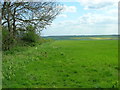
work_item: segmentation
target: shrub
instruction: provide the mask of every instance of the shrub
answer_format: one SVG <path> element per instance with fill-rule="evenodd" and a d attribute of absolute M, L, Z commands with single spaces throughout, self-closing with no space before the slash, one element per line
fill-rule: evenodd
<path fill-rule="evenodd" d="M 37 43 L 40 39 L 40 37 L 37 33 L 36 35 L 35 28 L 34 27 L 30 25 L 31 26 L 28 26 L 26 27 L 26 31 L 23 35 L 22 40 L 28 44 L 29 44 L 33 46 L 36 44 L 34 43 Z"/>
<path fill-rule="evenodd" d="M 13 47 L 14 47 L 15 42 L 16 42 L 14 38 L 12 36 L 11 38 L 8 30 L 7 27 L 2 27 L 2 50 L 8 50 L 12 48 Z"/>
<path fill-rule="evenodd" d="M 9 33 L 6 27 L 3 27 L 2 30 L 2 48 L 3 50 L 7 50 L 9 47 L 9 40 L 8 42 L 9 38 L 8 35 L 9 37 Z"/>

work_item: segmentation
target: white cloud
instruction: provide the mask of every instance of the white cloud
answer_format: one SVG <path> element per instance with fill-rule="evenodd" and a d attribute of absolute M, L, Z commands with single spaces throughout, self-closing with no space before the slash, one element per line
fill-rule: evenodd
<path fill-rule="evenodd" d="M 63 11 L 66 12 L 77 12 L 77 8 L 74 6 L 68 6 L 64 5 L 63 8 L 64 8 Z"/>
<path fill-rule="evenodd" d="M 114 5 L 118 4 L 118 1 L 120 0 L 79 0 L 80 4 L 84 6 L 84 9 L 105 9 L 109 7 L 116 6 Z"/>
<path fill-rule="evenodd" d="M 75 35 L 77 35 L 82 34 L 80 35 L 91 34 L 118 34 L 118 0 L 79 0 L 79 2 L 80 2 L 82 6 L 83 4 L 84 9 L 86 9 L 88 10 L 87 12 L 89 13 L 86 13 L 79 17 L 75 17 L 77 18 L 73 20 L 74 19 L 69 19 L 69 16 L 67 20 L 56 22 L 54 22 L 50 28 L 43 32 L 43 34 L 45 33 L 47 35 L 72 35 L 70 34 Z M 77 12 L 77 8 L 74 6 L 64 6 L 64 12 Z M 59 16 L 61 17 L 65 17 L 67 16 L 63 14 L 63 15 Z M 90 9 L 90 11 L 93 10 L 92 12 L 89 12 Z M 68 16 L 68 13 L 67 14 Z"/>
<path fill-rule="evenodd" d="M 119 2 L 119 0 L 78 0 L 78 2 L 80 2 L 84 4 L 93 3 L 91 4 L 96 4 L 108 2 L 114 2 L 112 3 L 117 2 Z"/>
<path fill-rule="evenodd" d="M 72 25 L 71 23 L 71 26 L 60 26 L 52 27 L 47 30 L 44 30 L 42 33 L 42 35 L 89 35 L 100 34 L 104 35 L 111 34 L 118 34 L 118 25 L 117 24 L 113 24 L 109 25 L 111 24 L 101 25 L 90 25 L 86 24 L 78 25 Z"/>
<path fill-rule="evenodd" d="M 89 13 L 84 15 L 79 18 L 79 22 L 82 24 L 117 24 L 118 17 L 111 16 L 109 15 L 110 16 L 102 14 L 97 14 Z"/>
<path fill-rule="evenodd" d="M 114 15 L 118 15 L 118 9 L 114 8 L 116 9 L 111 9 L 106 12 L 113 15 L 114 13 Z"/>
<path fill-rule="evenodd" d="M 59 22 L 58 25 L 56 23 L 56 26 L 60 26 L 58 27 L 64 26 L 68 26 L 66 27 L 70 26 L 74 25 L 72 26 L 85 24 L 91 25 L 104 24 L 104 25 L 107 24 L 117 24 L 118 22 L 118 17 L 109 15 L 110 14 L 106 15 L 108 14 L 100 14 L 92 13 L 89 13 L 85 14 L 81 16 L 75 20 L 67 20 Z"/>
<path fill-rule="evenodd" d="M 117 34 L 118 32 L 118 27 L 117 20 L 118 22 L 118 17 L 116 17 L 108 15 L 100 14 L 93 13 L 89 13 L 87 14 L 83 14 L 85 15 L 81 16 L 75 20 L 67 20 L 61 21 L 56 23 L 55 21 L 52 25 L 52 26 L 47 29 L 47 31 L 42 32 L 44 36 L 44 32 L 45 34 L 46 35 L 80 35 L 81 33 L 81 35 L 85 34 L 83 35 L 92 34 Z"/>
<path fill-rule="evenodd" d="M 58 15 L 58 17 L 66 18 L 69 17 L 65 14 L 62 14 Z"/>

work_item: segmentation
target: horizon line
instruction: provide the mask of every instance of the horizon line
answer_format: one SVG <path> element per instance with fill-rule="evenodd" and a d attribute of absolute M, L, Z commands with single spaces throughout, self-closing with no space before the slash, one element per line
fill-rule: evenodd
<path fill-rule="evenodd" d="M 92 35 L 97 36 L 98 36 L 102 35 L 100 36 L 105 35 L 120 35 L 120 34 L 87 34 L 85 35 L 41 35 L 42 37 L 53 36 L 94 36 Z"/>

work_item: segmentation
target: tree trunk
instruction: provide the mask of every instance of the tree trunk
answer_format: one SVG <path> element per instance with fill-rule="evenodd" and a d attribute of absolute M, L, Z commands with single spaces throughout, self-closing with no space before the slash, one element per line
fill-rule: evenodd
<path fill-rule="evenodd" d="M 15 41 L 16 37 L 16 23 L 15 25 L 16 19 L 15 20 L 16 8 L 18 7 L 15 7 L 14 10 L 12 17 L 13 15 L 13 38 Z"/>
<path fill-rule="evenodd" d="M 8 15 L 7 20 L 8 27 L 9 35 L 8 41 L 8 45 L 7 49 L 9 50 L 11 46 L 12 36 L 12 31 L 10 23 L 10 9 L 9 11 L 10 7 L 10 2 L 8 2 L 7 5 L 7 11 Z"/>

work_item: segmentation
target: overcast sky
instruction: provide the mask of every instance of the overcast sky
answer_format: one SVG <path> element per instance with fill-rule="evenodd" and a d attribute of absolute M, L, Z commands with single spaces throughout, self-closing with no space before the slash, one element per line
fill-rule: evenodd
<path fill-rule="evenodd" d="M 74 2 L 62 2 L 60 3 L 64 4 L 64 9 L 60 15 L 56 17 L 56 18 L 53 22 L 51 26 L 48 26 L 46 30 L 43 30 L 41 34 L 45 36 L 62 35 L 85 35 L 102 34 L 118 34 L 118 0 L 77 0 Z"/>

